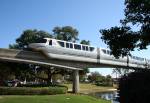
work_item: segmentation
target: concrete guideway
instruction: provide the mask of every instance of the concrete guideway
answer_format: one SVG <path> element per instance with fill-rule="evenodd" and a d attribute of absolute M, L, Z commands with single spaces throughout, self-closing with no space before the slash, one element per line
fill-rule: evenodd
<path fill-rule="evenodd" d="M 60 60 L 62 61 L 58 60 L 50 59 L 46 57 L 41 53 L 39 52 L 25 51 L 21 50 L 9 49 L 0 49 L 0 60 L 4 61 L 17 62 L 30 64 L 45 65 L 56 67 L 68 69 L 79 70 L 83 70 L 77 65 L 73 66 L 73 63 L 72 63 L 68 61 Z"/>

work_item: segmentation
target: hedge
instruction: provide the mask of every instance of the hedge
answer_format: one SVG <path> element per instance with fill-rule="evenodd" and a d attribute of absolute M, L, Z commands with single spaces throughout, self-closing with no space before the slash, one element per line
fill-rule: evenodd
<path fill-rule="evenodd" d="M 129 74 L 122 77 L 119 81 L 119 89 L 118 87 L 119 95 L 119 102 L 122 103 L 150 103 L 147 101 L 150 101 L 150 70 L 148 69 L 146 69 L 142 70 L 141 68 L 141 70 L 130 73 Z"/>
<path fill-rule="evenodd" d="M 53 87 L 44 87 L 38 88 L 40 87 L 35 88 L 29 87 L 0 87 L 0 95 L 50 95 L 59 94 L 63 94 L 67 93 L 67 87 L 60 87 L 57 86 Z"/>

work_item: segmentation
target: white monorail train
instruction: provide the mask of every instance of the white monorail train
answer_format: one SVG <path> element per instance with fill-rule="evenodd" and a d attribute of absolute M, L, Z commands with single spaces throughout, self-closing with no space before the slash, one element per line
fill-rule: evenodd
<path fill-rule="evenodd" d="M 145 68 L 150 67 L 150 60 L 148 60 L 148 59 L 135 56 L 121 57 L 118 59 L 117 59 L 112 55 L 110 54 L 110 50 L 107 49 L 97 48 L 91 46 L 80 44 L 65 41 L 49 38 L 45 38 L 40 42 L 42 43 L 33 43 L 29 44 L 29 48 L 39 51 L 41 51 L 48 57 L 54 59 L 60 59 L 65 60 L 78 61 L 85 62 L 96 63 L 100 63 L 104 64 L 120 66 L 124 67 L 141 68 Z"/>

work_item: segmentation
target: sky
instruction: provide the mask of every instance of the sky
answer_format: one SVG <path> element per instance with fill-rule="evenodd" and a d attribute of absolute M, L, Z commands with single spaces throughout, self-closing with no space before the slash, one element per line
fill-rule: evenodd
<path fill-rule="evenodd" d="M 107 48 L 107 44 L 106 46 L 101 39 L 100 40 L 101 35 L 99 32 L 100 29 L 107 29 L 113 26 L 118 26 L 120 25 L 119 21 L 124 18 L 124 0 L 0 0 L 0 48 L 8 48 L 8 45 L 11 44 L 15 43 L 16 38 L 18 38 L 24 30 L 31 29 L 43 30 L 48 32 L 51 33 L 53 28 L 57 26 L 71 26 L 75 28 L 79 31 L 79 39 L 81 40 L 86 39 L 84 40 L 89 40 L 91 41 L 91 45 L 97 47 Z M 150 50 L 148 49 L 149 50 L 138 51 L 134 51 L 133 54 L 142 57 L 140 56 L 145 57 L 150 59 L 150 55 L 149 54 Z M 112 70 L 110 69 L 102 68 L 98 68 L 96 69 L 90 69 L 91 72 L 95 71 L 99 71 L 100 73 L 104 75 L 111 74 Z"/>

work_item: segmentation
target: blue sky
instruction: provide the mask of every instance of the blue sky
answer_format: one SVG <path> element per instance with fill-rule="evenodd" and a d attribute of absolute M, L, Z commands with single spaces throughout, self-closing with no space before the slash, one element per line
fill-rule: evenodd
<path fill-rule="evenodd" d="M 9 43 L 10 44 L 15 43 L 16 38 L 18 38 L 24 30 L 29 29 L 34 29 L 43 30 L 51 33 L 53 28 L 56 26 L 71 26 L 75 28 L 79 31 L 79 37 L 82 41 L 82 39 L 90 40 L 93 46 L 106 48 L 107 46 L 101 41 L 100 36 L 99 29 L 109 28 L 113 26 L 120 25 L 119 20 L 124 17 L 124 11 L 123 13 L 124 5 L 124 0 L 0 0 L 0 48 L 8 48 Z M 150 58 L 149 54 L 150 50 L 147 50 L 138 52 L 137 51 L 133 52 L 133 54 L 144 57 Z M 98 69 L 96 70 L 102 70 L 100 71 L 102 74 L 111 73 L 111 70 L 107 69 Z M 97 69 L 91 69 L 93 71 Z"/>

